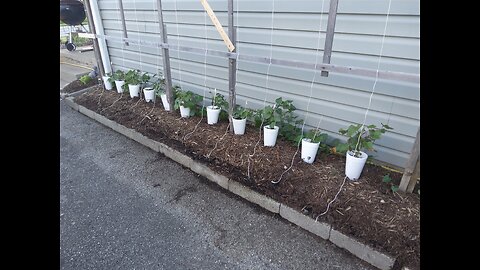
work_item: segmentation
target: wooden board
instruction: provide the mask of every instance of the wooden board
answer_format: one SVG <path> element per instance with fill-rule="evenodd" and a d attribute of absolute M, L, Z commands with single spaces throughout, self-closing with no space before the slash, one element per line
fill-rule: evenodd
<path fill-rule="evenodd" d="M 210 18 L 212 22 L 215 26 L 220 35 L 225 43 L 229 51 L 232 52 L 235 48 L 235 47 L 228 36 L 223 29 L 223 28 L 210 6 L 206 0 L 200 0 L 200 1 Z"/>

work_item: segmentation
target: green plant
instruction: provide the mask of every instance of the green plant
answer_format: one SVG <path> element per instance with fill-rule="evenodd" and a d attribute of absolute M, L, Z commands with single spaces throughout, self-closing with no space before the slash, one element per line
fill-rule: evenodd
<path fill-rule="evenodd" d="M 158 96 L 165 94 L 166 89 L 165 91 L 166 86 L 165 83 L 165 79 L 159 78 L 153 83 L 153 89 L 155 90 L 155 94 Z"/>
<path fill-rule="evenodd" d="M 125 78 L 125 72 L 122 70 L 117 70 L 112 74 L 111 75 L 108 80 L 110 83 L 114 83 L 114 81 L 123 81 Z"/>
<path fill-rule="evenodd" d="M 380 138 L 387 130 L 391 130 L 394 129 L 389 126 L 382 123 L 382 128 L 379 128 L 374 125 L 370 125 L 366 126 L 359 124 L 355 125 L 351 125 L 346 129 L 340 129 L 339 133 L 348 137 L 347 143 L 339 143 L 336 147 L 336 152 L 344 153 L 348 151 L 352 151 L 355 157 L 360 157 L 361 155 L 360 151 L 366 149 L 366 150 L 375 151 L 373 147 L 374 141 Z"/>
<path fill-rule="evenodd" d="M 125 83 L 131 85 L 138 85 L 143 82 L 142 77 L 140 70 L 136 70 L 132 69 L 128 71 L 127 72 L 125 75 Z M 148 79 L 147 80 L 148 82 Z"/>
<path fill-rule="evenodd" d="M 89 83 L 91 80 L 92 82 L 92 78 L 88 75 L 84 75 L 78 80 L 84 85 L 85 85 Z"/>
<path fill-rule="evenodd" d="M 296 143 L 303 139 L 307 139 L 308 142 L 317 143 L 319 143 L 319 147 L 320 151 L 327 152 L 329 152 L 330 147 L 326 144 L 326 142 L 328 138 L 328 134 L 324 133 L 323 133 L 318 129 L 311 129 L 302 136 L 302 134 L 299 134 L 296 139 Z"/>
<path fill-rule="evenodd" d="M 211 105 L 215 107 L 217 107 L 221 109 L 219 117 L 219 120 L 227 120 L 228 118 L 228 111 L 229 105 L 222 94 L 218 93 L 215 90 L 214 96 L 213 96 Z M 211 94 L 211 91 L 208 92 Z"/>
<path fill-rule="evenodd" d="M 392 179 L 389 174 L 388 174 L 384 175 L 384 176 L 382 180 L 385 183 L 390 183 L 392 192 L 396 192 L 399 188 L 398 185 L 393 185 L 395 184 L 391 183 Z"/>
<path fill-rule="evenodd" d="M 284 138 L 287 140 L 294 142 L 297 140 L 298 136 L 301 132 L 301 129 L 296 126 L 304 121 L 302 120 L 297 120 L 297 116 L 295 116 L 293 112 L 296 110 L 292 100 L 284 100 L 280 97 L 275 100 L 275 104 L 272 106 L 267 106 L 263 109 L 256 111 L 254 118 L 255 126 L 260 127 L 263 118 L 264 126 L 273 129 L 275 125 L 279 127 L 279 136 Z"/>
<path fill-rule="evenodd" d="M 214 106 L 218 107 L 223 110 L 228 111 L 229 104 L 228 103 L 225 99 L 223 95 L 219 93 L 216 93 L 216 90 L 215 93 L 212 99 L 212 101 L 211 105 Z M 208 92 L 211 94 L 211 91 Z"/>
<path fill-rule="evenodd" d="M 178 87 L 176 94 L 174 106 L 174 109 L 179 109 L 181 105 L 182 106 L 188 108 L 190 108 L 190 114 L 194 116 L 197 112 L 197 103 L 201 102 L 203 99 L 203 97 L 197 94 L 190 91 L 184 91 L 179 88 Z"/>
<path fill-rule="evenodd" d="M 232 117 L 236 119 L 250 119 L 253 115 L 255 111 L 249 108 L 245 108 L 240 105 L 237 104 L 234 109 L 233 112 Z"/>

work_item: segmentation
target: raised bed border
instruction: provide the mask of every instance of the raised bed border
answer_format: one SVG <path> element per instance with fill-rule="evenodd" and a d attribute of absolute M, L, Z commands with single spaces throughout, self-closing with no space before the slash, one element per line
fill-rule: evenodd
<path fill-rule="evenodd" d="M 151 139 L 133 129 L 128 128 L 113 121 L 105 117 L 74 102 L 74 96 L 92 89 L 88 88 L 77 92 L 72 93 L 65 97 L 65 103 L 74 110 L 79 112 L 89 117 L 123 135 L 155 151 L 163 154 L 169 158 L 186 167 L 198 174 L 217 184 L 221 187 L 271 212 L 279 214 L 283 218 L 296 225 L 348 251 L 357 257 L 382 270 L 391 270 L 397 258 L 381 252 L 369 246 L 362 243 L 353 237 L 344 234 L 332 228 L 331 224 L 321 222 L 317 222 L 313 219 L 289 207 L 253 190 L 246 186 L 236 181 L 217 173 L 206 166 L 194 160 L 188 156 L 164 144 Z"/>

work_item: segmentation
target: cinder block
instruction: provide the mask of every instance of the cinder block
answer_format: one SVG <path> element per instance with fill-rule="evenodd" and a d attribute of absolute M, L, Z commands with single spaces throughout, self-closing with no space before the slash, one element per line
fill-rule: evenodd
<path fill-rule="evenodd" d="M 395 259 L 368 246 L 359 242 L 359 241 L 348 236 L 332 228 L 329 240 L 336 245 L 349 251 L 356 256 L 361 259 L 382 270 L 390 270 L 393 266 L 395 262 Z"/>
<path fill-rule="evenodd" d="M 306 230 L 319 236 L 324 239 L 328 239 L 330 234 L 331 225 L 326 223 L 321 222 L 317 222 L 313 219 L 309 217 L 304 215 L 296 210 L 285 205 L 281 203 L 280 208 L 280 216 Z"/>
<path fill-rule="evenodd" d="M 251 202 L 256 204 L 262 207 L 271 212 L 275 213 L 279 213 L 280 203 L 279 203 L 272 199 L 253 190 L 235 181 L 231 180 L 228 183 L 228 190 Z"/>
<path fill-rule="evenodd" d="M 169 158 L 184 166 L 191 169 L 191 165 L 193 161 L 191 158 L 163 144 L 159 144 L 159 152 L 160 152 Z"/>
<path fill-rule="evenodd" d="M 95 119 L 95 112 L 92 111 L 80 105 L 78 106 L 79 110 L 78 111 L 83 114 L 93 119 Z"/>
<path fill-rule="evenodd" d="M 215 172 L 206 166 L 196 161 L 192 161 L 190 168 L 190 169 L 198 174 L 203 176 L 210 180 L 211 181 L 216 183 L 223 188 L 228 190 L 228 182 L 229 182 L 228 178 Z"/>
<path fill-rule="evenodd" d="M 96 120 L 100 123 L 108 127 L 113 129 L 114 123 L 113 121 L 105 117 L 104 116 L 97 113 L 95 113 L 95 120 Z"/>
<path fill-rule="evenodd" d="M 74 102 L 72 97 L 67 97 L 63 100 L 65 100 L 66 104 L 72 108 L 73 110 L 77 111 L 79 110 L 79 106 L 78 104 Z"/>

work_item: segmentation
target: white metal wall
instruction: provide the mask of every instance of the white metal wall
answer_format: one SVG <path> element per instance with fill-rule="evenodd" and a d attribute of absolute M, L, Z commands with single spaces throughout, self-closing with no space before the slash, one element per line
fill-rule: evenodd
<path fill-rule="evenodd" d="M 353 123 L 362 123 L 374 83 L 374 78 L 334 73 L 330 73 L 329 77 L 321 77 L 319 71 L 315 76 L 312 92 L 311 88 L 314 71 L 271 65 L 268 76 L 268 89 L 266 89 L 268 64 L 239 61 L 237 65 L 237 103 L 243 105 L 247 99 L 249 107 L 260 108 L 271 103 L 279 96 L 293 100 L 300 117 L 306 120 L 307 128 L 316 127 L 320 119 L 320 128 L 334 138 L 344 139 L 337 131 Z M 234 21 L 237 26 L 237 53 L 268 57 L 271 49 L 273 58 L 302 61 L 313 63 L 322 61 L 329 4 L 330 0 L 274 0 L 273 30 L 272 27 L 272 0 L 234 0 Z M 396 81 L 378 80 L 367 117 L 367 124 L 387 123 L 395 129 L 385 135 L 374 145 L 378 152 L 372 154 L 377 159 L 403 168 L 410 153 L 420 121 L 420 93 L 419 84 Z M 378 63 L 389 0 L 339 0 L 331 64 L 376 69 Z M 380 66 L 380 70 L 405 72 L 419 74 L 420 66 L 420 13 L 419 0 L 392 0 Z M 227 51 L 226 47 L 198 0 L 162 0 L 164 19 L 167 26 L 168 42 L 177 45 Z M 203 95 L 205 83 L 228 97 L 228 59 L 220 57 L 208 56 L 205 63 L 205 55 L 170 50 L 173 83 Z M 123 0 L 127 29 L 129 38 L 160 42 L 156 0 Z M 137 68 L 154 73 L 162 69 L 161 49 L 134 45 L 124 46 L 119 42 L 107 41 L 113 69 L 124 69 Z M 98 0 L 106 35 L 122 37 L 122 29 L 117 0 Z M 227 0 L 208 0 L 227 32 Z M 318 33 L 321 16 L 321 32 L 319 44 Z M 317 58 L 317 45 L 320 44 Z"/>

